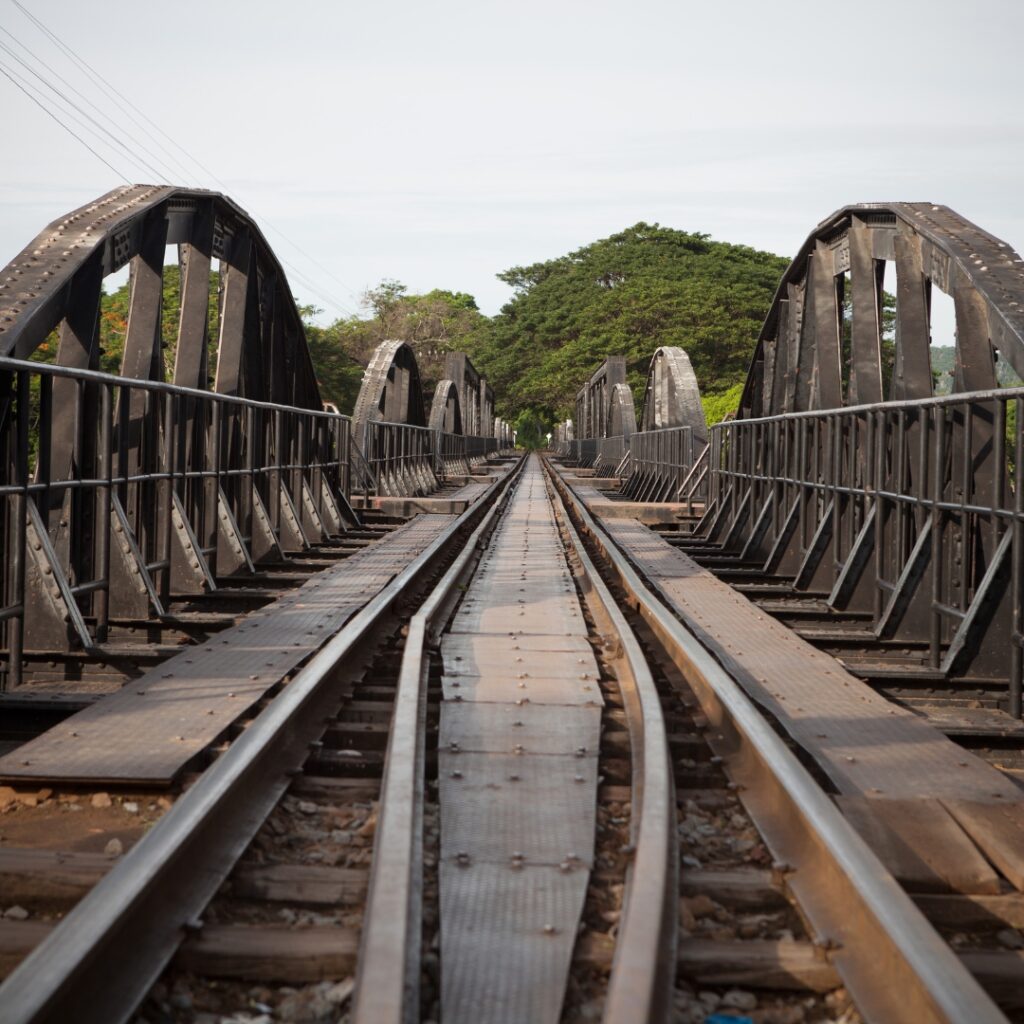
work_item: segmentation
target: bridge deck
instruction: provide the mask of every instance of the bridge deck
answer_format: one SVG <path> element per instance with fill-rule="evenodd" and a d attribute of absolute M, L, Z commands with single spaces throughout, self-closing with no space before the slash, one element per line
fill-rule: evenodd
<path fill-rule="evenodd" d="M 304 585 L 200 645 L 186 647 L 175 656 L 0 759 L 0 778 L 16 782 L 47 781 L 95 783 L 120 782 L 167 784 L 235 720 L 318 649 L 404 566 L 428 546 L 452 520 L 446 515 L 422 515 L 331 568 L 316 573 Z"/>
<path fill-rule="evenodd" d="M 442 949 L 442 1017 L 449 1022 L 558 1021 L 593 857 L 601 705 L 597 666 L 536 459 L 528 466 L 443 642 L 444 688 L 439 741 L 441 828 L 440 898 Z"/>
<path fill-rule="evenodd" d="M 636 520 L 605 519 L 602 525 L 673 610 L 743 688 L 816 763 L 838 793 L 842 809 L 898 877 L 910 886 L 985 892 L 997 891 L 1000 882 L 979 849 L 1016 884 L 1021 885 L 1021 832 L 1024 827 L 1024 798 L 1019 788 L 990 764 L 960 747 L 915 714 L 892 703 L 846 670 L 839 660 L 819 650 Z"/>

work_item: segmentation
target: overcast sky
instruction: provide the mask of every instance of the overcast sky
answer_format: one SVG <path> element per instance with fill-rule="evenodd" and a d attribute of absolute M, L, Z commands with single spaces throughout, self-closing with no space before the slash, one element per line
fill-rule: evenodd
<path fill-rule="evenodd" d="M 472 292 L 485 312 L 494 313 L 510 293 L 493 275 L 508 266 L 554 257 L 644 219 L 791 256 L 815 223 L 850 201 L 925 200 L 947 204 L 1019 249 L 1024 247 L 1024 134 L 1020 64 L 1024 3 L 1009 0 L 895 0 L 842 3 L 741 0 L 486 2 L 178 0 L 173 4 L 98 5 L 72 0 L 21 1 L 213 174 L 195 170 L 187 183 L 227 190 L 262 223 L 278 254 L 309 280 L 291 279 L 297 297 L 337 311 L 356 308 L 360 291 L 387 276 L 417 291 L 438 287 Z M 1 76 L 2 172 L 0 176 L 0 264 L 10 259 L 51 220 L 119 184 L 118 177 Z M 0 25 L 91 98 L 112 106 L 10 0 L 0 0 Z M 151 181 L 155 175 L 106 149 L 110 162 L 133 181 Z M 127 143 L 144 136 L 134 123 L 117 117 Z M 24 72 L 0 49 L 0 62 Z"/>

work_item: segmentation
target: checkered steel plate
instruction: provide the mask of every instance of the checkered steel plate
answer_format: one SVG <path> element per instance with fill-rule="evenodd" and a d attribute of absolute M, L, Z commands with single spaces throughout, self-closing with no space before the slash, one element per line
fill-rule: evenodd
<path fill-rule="evenodd" d="M 516 755 L 542 754 L 575 756 L 580 744 L 590 753 L 597 751 L 600 741 L 600 719 L 586 706 L 558 708 L 558 714 L 552 714 L 549 707 L 532 703 L 519 707 L 512 704 L 493 704 L 468 701 L 447 708 L 440 724 L 439 745 L 440 750 L 468 753 L 500 753 Z"/>

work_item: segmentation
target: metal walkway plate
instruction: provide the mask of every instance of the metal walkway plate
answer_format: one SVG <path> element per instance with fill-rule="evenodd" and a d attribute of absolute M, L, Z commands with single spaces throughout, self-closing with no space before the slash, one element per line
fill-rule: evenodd
<path fill-rule="evenodd" d="M 991 872 L 966 871 L 960 846 L 949 833 L 959 827 L 1012 883 L 1024 888 L 1024 860 L 1019 836 L 1024 835 L 1024 797 L 1016 784 L 983 759 L 958 746 L 922 718 L 892 702 L 846 670 L 841 661 L 815 647 L 637 521 L 604 520 L 604 528 L 657 589 L 668 606 L 757 704 L 766 710 L 788 736 L 813 758 L 842 796 L 841 807 L 858 809 L 849 819 L 896 876 L 910 883 L 927 873 L 954 891 L 991 892 Z M 990 820 L 963 811 L 967 805 L 995 808 L 1009 826 L 994 831 Z M 927 813 L 915 813 L 914 803 L 927 802 Z"/>
<path fill-rule="evenodd" d="M 457 929 L 447 922 L 443 934 L 442 1018 L 443 1022 L 539 1024 L 558 1020 L 578 922 L 588 883 L 588 871 L 581 870 L 565 873 L 554 867 L 525 867 L 512 872 L 504 865 L 482 863 L 465 868 L 443 862 L 440 869 L 440 887 L 449 908 L 458 907 Z"/>
<path fill-rule="evenodd" d="M 332 635 L 452 522 L 447 515 L 427 515 L 418 517 L 336 565 L 312 576 L 306 584 L 203 644 L 183 648 L 181 653 L 0 759 L 0 779 L 25 781 L 169 783 L 194 757 L 211 744 L 241 714 L 330 639 Z"/>
<path fill-rule="evenodd" d="M 768 709 L 792 737 L 812 755 L 840 791 L 849 794 L 881 793 L 892 799 L 918 797 L 996 799 L 1021 800 L 1019 787 L 983 760 L 963 750 L 915 714 L 895 704 L 849 673 L 838 659 L 818 649 L 641 524 L 624 521 L 605 521 L 604 528 L 661 591 L 666 601 L 758 704 Z"/>
<path fill-rule="evenodd" d="M 441 646 L 444 669 L 438 764 L 441 817 L 441 1015 L 446 1024 L 556 1022 L 559 1018 L 593 856 L 601 706 L 599 671 L 536 458 L 526 468 Z"/>

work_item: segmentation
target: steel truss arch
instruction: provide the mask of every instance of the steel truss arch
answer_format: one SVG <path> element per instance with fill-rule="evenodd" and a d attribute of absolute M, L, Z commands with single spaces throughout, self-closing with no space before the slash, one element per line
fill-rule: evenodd
<path fill-rule="evenodd" d="M 455 435 L 460 435 L 464 433 L 462 420 L 460 396 L 458 387 L 454 381 L 449 379 L 444 379 L 439 382 L 434 392 L 430 414 L 429 425 L 432 430 Z"/>
<path fill-rule="evenodd" d="M 407 342 L 390 339 L 378 345 L 365 371 L 353 414 L 354 427 L 358 438 L 368 422 L 381 421 L 419 426 L 427 426 L 420 374 L 414 351 Z"/>
<path fill-rule="evenodd" d="M 628 385 L 624 383 L 619 383 L 614 385 L 610 394 L 607 421 L 606 436 L 610 437 L 617 436 L 628 437 L 637 432 L 637 420 L 632 392 Z"/>
<path fill-rule="evenodd" d="M 694 439 L 705 444 L 708 434 L 706 420 L 701 402 L 699 386 L 687 353 L 681 347 L 659 347 L 652 358 L 646 385 L 640 420 L 640 431 L 648 431 L 679 427 L 691 427 Z"/>
<path fill-rule="evenodd" d="M 128 264 L 130 270 L 130 297 L 121 374 L 136 379 L 163 380 L 162 323 L 165 315 L 177 316 L 173 384 L 316 410 L 322 405 L 301 319 L 283 269 L 259 229 L 245 211 L 221 193 L 167 186 L 132 185 L 119 188 L 53 222 L 0 273 L 0 355 L 28 359 L 58 327 L 57 365 L 96 371 L 100 365 L 100 298 L 103 279 Z M 163 310 L 163 270 L 166 247 L 177 244 L 182 279 L 179 311 Z M 208 316 L 211 262 L 219 259 L 218 337 L 209 338 Z"/>
<path fill-rule="evenodd" d="M 996 388 L 996 352 L 1024 377 L 1024 260 L 1007 244 L 945 207 L 924 202 L 846 205 L 814 228 L 783 277 L 758 339 L 738 413 L 743 418 L 929 397 L 934 393 L 930 359 L 932 288 L 937 287 L 953 298 L 956 318 L 954 393 Z M 893 366 L 887 389 L 882 332 L 882 288 L 885 262 L 895 263 L 897 303 Z M 846 301 L 850 307 L 849 324 L 843 323 Z"/>

